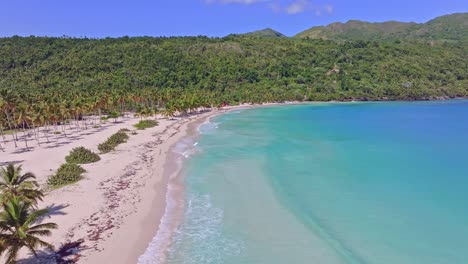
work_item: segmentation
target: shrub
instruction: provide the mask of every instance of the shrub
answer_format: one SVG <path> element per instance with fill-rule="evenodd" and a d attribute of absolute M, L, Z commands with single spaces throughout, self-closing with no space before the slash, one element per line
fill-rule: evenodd
<path fill-rule="evenodd" d="M 109 118 L 107 116 L 103 116 L 99 119 L 102 121 L 107 121 Z"/>
<path fill-rule="evenodd" d="M 128 140 L 129 136 L 126 133 L 122 132 L 118 132 L 112 135 L 112 136 L 108 138 L 107 142 L 111 144 L 116 146 L 120 144 L 124 143 Z"/>
<path fill-rule="evenodd" d="M 118 131 L 121 132 L 126 133 L 131 131 L 127 128 L 123 128 Z"/>
<path fill-rule="evenodd" d="M 47 181 L 48 184 L 55 187 L 73 183 L 78 181 L 82 178 L 81 174 L 85 172 L 86 172 L 82 167 L 76 164 L 72 163 L 64 163 L 66 164 L 62 164 L 55 174 L 49 177 Z"/>
<path fill-rule="evenodd" d="M 100 144 L 99 143 L 98 148 L 101 153 L 108 153 L 114 150 L 115 148 L 115 146 L 112 146 L 106 142 Z"/>
<path fill-rule="evenodd" d="M 133 126 L 140 130 L 145 130 L 143 129 L 154 127 L 158 125 L 158 122 L 154 120 L 142 120 Z"/>
<path fill-rule="evenodd" d="M 100 159 L 99 155 L 83 147 L 79 147 L 73 149 L 68 156 L 65 157 L 66 162 L 70 163 L 83 164 L 91 163 L 99 161 Z"/>
<path fill-rule="evenodd" d="M 98 145 L 98 149 L 103 153 L 107 153 L 114 150 L 118 145 L 124 143 L 128 140 L 129 136 L 126 133 L 119 131 L 108 138 L 105 142 Z"/>

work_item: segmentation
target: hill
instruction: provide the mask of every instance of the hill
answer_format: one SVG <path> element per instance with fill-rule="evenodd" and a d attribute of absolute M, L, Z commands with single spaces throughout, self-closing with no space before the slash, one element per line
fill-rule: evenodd
<path fill-rule="evenodd" d="M 266 29 L 256 31 L 243 34 L 241 34 L 247 36 L 260 37 L 287 37 L 281 33 L 270 28 L 266 28 Z"/>
<path fill-rule="evenodd" d="M 355 41 L 344 43 L 320 40 L 305 40 L 293 38 L 266 38 L 233 35 L 223 38 L 192 37 L 174 38 L 154 38 L 150 37 L 90 39 L 30 37 L 0 38 L 0 90 L 5 89 L 20 93 L 22 98 L 69 98 L 79 94 L 98 97 L 110 93 L 126 94 L 135 93 L 144 98 L 150 93 L 157 97 L 176 98 L 190 94 L 201 94 L 205 98 L 212 98 L 217 102 L 252 102 L 294 100 L 325 100 L 426 99 L 442 96 L 454 97 L 468 95 L 468 45 L 453 43 L 437 43 L 431 44 L 407 42 L 377 42 Z"/>
<path fill-rule="evenodd" d="M 391 21 L 379 23 L 375 23 L 353 20 L 343 23 L 338 22 L 325 26 L 314 27 L 298 34 L 294 37 L 300 38 L 321 39 L 325 39 L 341 41 L 350 40 L 423 40 L 448 41 L 459 41 L 468 40 L 468 13 L 460 13 L 439 17 L 422 24 Z"/>

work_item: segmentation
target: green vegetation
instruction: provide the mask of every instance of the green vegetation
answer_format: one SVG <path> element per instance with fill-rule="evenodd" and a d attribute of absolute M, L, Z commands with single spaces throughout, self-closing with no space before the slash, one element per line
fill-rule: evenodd
<path fill-rule="evenodd" d="M 14 198 L 18 198 L 32 204 L 37 204 L 38 201 L 42 200 L 43 194 L 41 190 L 39 190 L 37 182 L 35 180 L 35 175 L 29 172 L 22 174 L 22 167 L 10 164 L 5 167 L 2 167 L 0 170 L 1 177 L 0 182 L 0 186 L 1 202 L 3 203 Z"/>
<path fill-rule="evenodd" d="M 51 175 L 48 179 L 47 183 L 52 186 L 54 187 L 58 187 L 69 184 L 74 183 L 82 179 L 82 173 L 86 172 L 82 167 L 74 163 L 66 163 L 61 165 L 54 175 Z"/>
<path fill-rule="evenodd" d="M 335 23 L 325 26 L 314 27 L 298 34 L 296 37 L 301 38 L 338 40 L 338 41 L 361 40 L 373 41 L 376 40 L 414 40 L 437 41 L 468 41 L 468 13 L 461 13 L 438 17 L 426 23 L 421 24 L 400 22 L 392 21 L 380 23 L 371 23 L 362 21 L 352 20 L 345 23 Z"/>
<path fill-rule="evenodd" d="M 69 163 L 84 164 L 96 162 L 100 160 L 100 156 L 95 153 L 83 147 L 79 147 L 73 149 L 68 156 L 65 157 L 66 162 Z"/>
<path fill-rule="evenodd" d="M 117 122 L 118 117 L 120 117 L 120 113 L 116 111 L 113 111 L 109 113 L 107 117 L 107 119 L 111 119 L 110 118 L 114 119 L 114 122 Z"/>
<path fill-rule="evenodd" d="M 247 36 L 258 37 L 287 37 L 281 33 L 270 28 L 266 28 L 266 29 L 256 31 L 243 34 L 243 35 Z"/>
<path fill-rule="evenodd" d="M 41 236 L 49 236 L 51 233 L 50 229 L 57 229 L 56 223 L 44 223 L 42 218 L 49 213 L 49 209 L 37 209 L 37 201 L 42 199 L 44 195 L 42 191 L 38 188 L 38 184 L 35 180 L 35 175 L 29 172 L 22 174 L 22 167 L 10 164 L 5 167 L 2 167 L 0 171 L 1 176 L 0 181 L 0 208 L 2 209 L 0 213 L 0 256 L 3 256 L 7 264 L 12 264 L 17 263 L 17 258 L 18 252 L 23 248 L 27 248 L 36 256 L 36 250 L 40 247 L 46 247 L 52 249 L 52 245 L 40 239 Z"/>
<path fill-rule="evenodd" d="M 43 209 L 37 210 L 29 203 L 17 198 L 13 198 L 2 204 L 3 210 L 0 214 L 0 254 L 5 253 L 6 261 L 7 264 L 12 264 L 17 263 L 16 261 L 19 250 L 23 248 L 28 248 L 35 256 L 37 247 L 45 247 L 52 249 L 52 245 L 40 239 L 40 236 L 49 236 L 51 233 L 50 229 L 56 229 L 57 225 L 54 223 L 43 223 L 41 219 L 49 213 L 48 209 Z"/>
<path fill-rule="evenodd" d="M 115 150 L 116 147 L 121 144 L 127 142 L 127 141 L 129 137 L 125 132 L 119 131 L 108 138 L 105 142 L 98 145 L 98 149 L 102 152 L 100 153 L 107 153 L 112 151 Z"/>
<path fill-rule="evenodd" d="M 158 124 L 158 122 L 154 120 L 142 120 L 133 126 L 139 130 L 143 130 L 147 128 L 151 128 L 157 126 Z"/>

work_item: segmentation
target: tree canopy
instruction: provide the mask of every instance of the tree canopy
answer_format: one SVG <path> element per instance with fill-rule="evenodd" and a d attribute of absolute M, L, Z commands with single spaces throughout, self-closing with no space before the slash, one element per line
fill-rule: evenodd
<path fill-rule="evenodd" d="M 218 101 L 233 102 L 297 100 L 382 99 L 422 99 L 440 96 L 467 96 L 468 45 L 464 42 L 431 44 L 427 42 L 400 42 L 353 41 L 341 43 L 331 41 L 284 38 L 267 38 L 232 35 L 224 38 L 191 37 L 157 38 L 152 37 L 91 39 L 32 37 L 16 37 L 0 39 L 0 88 L 11 90 L 25 98 L 41 95 L 58 95 L 67 97 L 78 93 L 93 96 L 109 92 L 142 93 L 145 89 L 163 95 L 179 97 L 185 94 L 209 94 Z"/>

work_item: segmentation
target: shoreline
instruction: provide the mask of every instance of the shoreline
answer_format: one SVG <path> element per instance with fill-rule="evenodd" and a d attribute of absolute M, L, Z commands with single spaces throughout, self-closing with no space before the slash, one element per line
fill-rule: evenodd
<path fill-rule="evenodd" d="M 179 222 L 173 221 L 183 213 L 183 185 L 176 182 L 183 167 L 178 154 L 173 152 L 174 146 L 184 138 L 191 136 L 190 129 L 220 111 L 214 110 L 209 112 L 197 114 L 175 120 L 171 125 L 167 126 L 158 139 L 159 143 L 151 149 L 146 149 L 148 160 L 144 163 L 152 168 L 149 182 L 140 191 L 140 198 L 137 209 L 127 217 L 118 230 L 106 241 L 101 244 L 104 250 L 92 253 L 82 259 L 84 263 L 103 263 L 107 262 L 118 263 L 155 263 L 155 258 L 159 258 L 156 263 L 164 263 L 167 250 L 174 232 Z M 145 260 L 142 256 L 151 245 L 159 247 L 150 261 Z M 123 239 L 128 242 L 122 243 Z"/>
<path fill-rule="evenodd" d="M 164 165 L 163 172 L 166 183 L 165 189 L 166 193 L 164 200 L 165 208 L 163 215 L 154 215 L 153 220 L 157 219 L 158 225 L 154 225 L 154 221 L 148 224 L 154 231 L 149 239 L 145 238 L 146 243 L 140 241 L 144 247 L 144 251 L 139 255 L 137 263 L 166 263 L 167 251 L 170 247 L 174 233 L 181 222 L 183 217 L 185 206 L 185 198 L 184 193 L 185 189 L 184 180 L 185 180 L 183 172 L 186 157 L 181 153 L 176 152 L 174 149 L 182 140 L 187 139 L 191 143 L 200 135 L 198 131 L 199 126 L 214 116 L 219 115 L 221 110 L 216 110 L 210 112 L 191 121 L 185 125 L 183 130 L 178 138 L 169 148 Z"/>
<path fill-rule="evenodd" d="M 140 264 L 166 263 L 167 255 L 171 245 L 173 237 L 178 227 L 182 222 L 184 214 L 185 204 L 185 183 L 184 164 L 187 158 L 183 153 L 178 153 L 174 150 L 175 146 L 185 139 L 193 145 L 186 148 L 191 149 L 197 138 L 201 135 L 198 129 L 203 123 L 208 122 L 214 117 L 236 110 L 271 106 L 301 104 L 300 102 L 289 102 L 287 103 L 271 103 L 259 105 L 242 105 L 225 107 L 221 109 L 210 111 L 207 115 L 201 116 L 192 121 L 188 122 L 178 140 L 173 143 L 169 148 L 164 165 L 164 177 L 167 182 L 166 188 L 165 205 L 165 209 L 164 214 L 155 216 L 153 219 L 158 219 L 158 225 L 156 226 L 152 223 L 147 223 L 155 230 L 151 239 L 144 238 L 146 241 L 144 251 L 139 257 L 137 263 Z"/>
<path fill-rule="evenodd" d="M 66 255 L 64 259 L 78 261 L 82 263 L 101 263 L 111 261 L 115 263 L 136 263 L 143 254 L 159 230 L 169 200 L 175 197 L 180 200 L 172 202 L 179 207 L 179 217 L 183 211 L 184 200 L 181 193 L 183 186 L 179 175 L 183 166 L 179 164 L 174 165 L 175 157 L 172 152 L 172 147 L 184 137 L 195 137 L 199 135 L 198 126 L 210 118 L 234 109 L 258 107 L 262 105 L 242 104 L 237 106 L 231 106 L 194 113 L 173 119 L 158 119 L 159 125 L 145 130 L 137 130 L 137 135 L 130 135 L 130 139 L 125 144 L 119 145 L 115 151 L 100 155 L 101 160 L 95 163 L 80 165 L 86 170 L 81 181 L 55 189 L 47 189 L 45 199 L 37 206 L 50 209 L 50 213 L 44 220 L 55 223 L 59 226 L 46 240 L 54 246 L 56 251 L 73 243 L 73 254 Z M 67 134 L 56 136 L 46 143 L 43 137 L 41 146 L 29 139 L 29 152 L 20 147 L 0 153 L 3 165 L 12 163 L 23 166 L 23 171 L 35 174 L 40 185 L 47 188 L 46 184 L 48 176 L 53 174 L 60 165 L 65 162 L 65 157 L 73 148 L 82 146 L 98 153 L 97 146 L 119 130 L 123 128 L 134 130 L 133 125 L 139 122 L 139 118 L 128 116 L 116 122 L 102 123 L 100 128 L 69 128 Z M 25 249 L 19 252 L 19 263 L 25 264 L 34 263 L 55 263 L 55 255 L 49 250 L 40 250 L 37 259 Z M 174 176 L 178 182 L 179 194 L 167 196 L 169 179 Z M 170 221 L 172 231 L 176 229 L 178 222 Z M 274 103 L 265 105 L 283 105 L 288 103 Z"/>
<path fill-rule="evenodd" d="M 170 173 L 180 170 L 166 162 L 172 159 L 171 154 L 173 146 L 189 134 L 189 128 L 224 109 L 191 114 L 173 119 L 158 119 L 159 125 L 145 130 L 137 130 L 137 135 L 131 135 L 126 143 L 118 146 L 116 150 L 110 153 L 101 155 L 101 160 L 95 163 L 82 165 L 86 170 L 81 181 L 63 187 L 47 191 L 44 200 L 38 204 L 40 208 L 48 208 L 52 212 L 43 220 L 57 223 L 59 227 L 45 240 L 54 245 L 56 250 L 70 243 L 78 243 L 75 252 L 65 258 L 80 263 L 135 263 L 144 252 L 159 228 L 161 219 L 166 209 L 166 197 Z M 48 177 L 64 162 L 65 157 L 73 147 L 83 146 L 97 152 L 97 145 L 122 128 L 134 129 L 133 125 L 139 122 L 139 118 L 125 118 L 115 124 L 110 122 L 101 129 L 73 130 L 74 134 L 67 137 L 58 137 L 50 145 L 34 146 L 31 141 L 31 151 L 13 151 L 0 153 L 2 160 L 5 164 L 12 162 L 23 166 L 23 172 L 34 172 L 40 185 L 44 185 Z M 18 262 L 23 264 L 36 263 L 55 263 L 55 257 L 50 250 L 38 251 L 38 259 L 23 249 L 19 255 Z"/>

